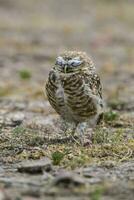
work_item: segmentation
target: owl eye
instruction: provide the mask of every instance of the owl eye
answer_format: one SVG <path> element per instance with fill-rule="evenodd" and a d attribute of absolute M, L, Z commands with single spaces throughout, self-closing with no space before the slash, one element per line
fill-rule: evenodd
<path fill-rule="evenodd" d="M 56 65 L 58 65 L 62 66 L 66 64 L 66 62 L 60 55 L 56 60 Z"/>
<path fill-rule="evenodd" d="M 75 59 L 73 59 L 69 61 L 68 60 L 68 65 L 75 66 L 73 67 L 81 65 L 83 62 L 83 61 L 78 60 L 74 58 Z"/>

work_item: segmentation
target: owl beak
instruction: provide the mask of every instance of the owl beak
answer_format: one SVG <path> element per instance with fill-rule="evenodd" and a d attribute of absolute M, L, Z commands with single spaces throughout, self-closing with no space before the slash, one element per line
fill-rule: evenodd
<path fill-rule="evenodd" d="M 64 65 L 64 73 L 67 73 L 68 65 L 66 65 L 68 64 Z"/>

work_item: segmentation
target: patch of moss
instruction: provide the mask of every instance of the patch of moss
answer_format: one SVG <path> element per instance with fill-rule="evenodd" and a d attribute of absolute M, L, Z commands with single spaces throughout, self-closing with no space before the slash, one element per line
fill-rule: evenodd
<path fill-rule="evenodd" d="M 39 132 L 32 129 L 21 126 L 18 126 L 14 128 L 12 132 L 12 137 L 13 135 L 12 139 L 13 143 L 15 141 L 20 141 L 21 144 L 32 146 L 39 146 L 43 144 L 44 144 L 44 139 L 43 135 L 41 135 L 38 133 Z"/>
<path fill-rule="evenodd" d="M 119 143 L 119 142 L 124 140 L 124 136 L 123 133 L 124 133 L 122 129 L 116 129 L 118 130 L 113 133 L 109 132 L 109 130 L 105 128 L 97 128 L 95 132 L 94 133 L 92 138 L 93 144 L 109 144 L 107 143 L 112 144 Z"/>
<path fill-rule="evenodd" d="M 21 135 L 19 134 L 24 134 L 26 132 L 26 128 L 22 126 L 16 126 L 13 130 L 12 132 L 14 136 Z"/>
<path fill-rule="evenodd" d="M 30 79 L 32 75 L 30 71 L 26 69 L 22 69 L 19 71 L 19 75 L 21 79 L 26 80 Z"/>
<path fill-rule="evenodd" d="M 86 165 L 86 163 L 90 163 L 91 161 L 91 155 L 89 154 L 85 154 L 87 153 L 82 150 L 84 148 L 81 148 L 80 151 L 79 151 L 77 156 L 72 155 L 72 157 L 68 163 L 68 167 L 69 165 L 71 169 L 74 169 L 78 167 L 79 166 L 80 167 Z"/>
<path fill-rule="evenodd" d="M 94 145 L 95 144 L 107 143 L 109 139 L 108 137 L 108 133 L 107 130 L 103 129 L 97 128 L 95 132 L 92 137 L 92 141 Z"/>
<path fill-rule="evenodd" d="M 91 200 L 100 200 L 102 195 L 103 195 L 104 189 L 103 187 L 96 187 L 92 193 L 90 195 Z"/>
<path fill-rule="evenodd" d="M 65 154 L 59 151 L 56 151 L 52 153 L 52 158 L 54 166 L 55 165 L 59 165 L 63 158 L 64 158 Z"/>
<path fill-rule="evenodd" d="M 118 113 L 115 111 L 110 110 L 110 111 L 104 113 L 104 121 L 106 122 L 110 122 L 118 119 L 119 117 Z"/>
<path fill-rule="evenodd" d="M 45 150 L 38 148 L 34 148 L 32 149 L 28 149 L 30 150 L 25 149 L 19 154 L 16 155 L 16 159 L 20 160 L 27 159 L 33 159 L 34 160 L 39 159 L 45 156 Z"/>

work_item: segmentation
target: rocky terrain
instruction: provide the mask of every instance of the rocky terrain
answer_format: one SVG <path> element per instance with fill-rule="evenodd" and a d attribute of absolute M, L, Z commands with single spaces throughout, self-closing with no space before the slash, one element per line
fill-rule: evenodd
<path fill-rule="evenodd" d="M 72 0 L 37 0 L 0 0 L 0 199 L 5 200 L 24 200 L 45 199 L 49 200 L 53 199 L 62 200 L 70 199 L 97 200 L 113 200 L 120 199 L 133 200 L 134 192 L 134 80 L 134 51 L 133 47 L 134 43 L 134 34 L 133 21 L 134 15 L 133 8 L 134 4 L 133 0 L 120 0 L 116 1 L 112 0 Z M 103 85 L 103 91 L 106 107 L 106 111 L 103 124 L 97 127 L 93 136 L 93 143 L 91 147 L 83 147 L 70 139 L 70 136 L 66 137 L 61 128 L 61 121 L 58 116 L 48 103 L 44 89 L 46 79 L 58 53 L 65 50 L 77 50 L 86 51 L 92 58 L 101 77 Z"/>

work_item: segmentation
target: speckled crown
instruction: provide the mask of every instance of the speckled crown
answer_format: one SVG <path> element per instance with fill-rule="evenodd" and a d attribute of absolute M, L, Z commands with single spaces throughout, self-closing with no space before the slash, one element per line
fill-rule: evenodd
<path fill-rule="evenodd" d="M 61 52 L 59 56 L 63 57 L 64 58 L 69 58 L 80 57 L 80 59 L 84 61 L 84 64 L 88 66 L 90 69 L 94 70 L 95 68 L 94 64 L 92 60 L 87 54 L 86 52 L 76 51 L 66 51 L 62 53 Z"/>

